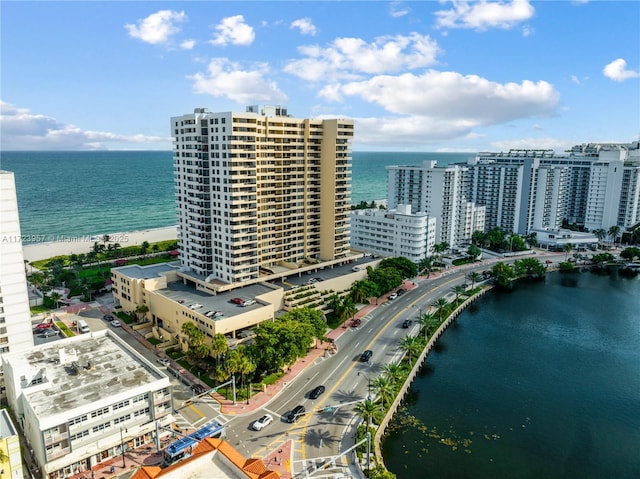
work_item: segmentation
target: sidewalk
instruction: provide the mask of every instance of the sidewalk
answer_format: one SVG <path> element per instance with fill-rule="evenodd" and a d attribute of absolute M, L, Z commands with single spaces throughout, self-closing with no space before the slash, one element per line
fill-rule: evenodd
<path fill-rule="evenodd" d="M 347 325 L 352 321 L 348 321 L 345 325 L 340 326 L 330 332 L 326 335 L 329 341 L 323 342 L 313 349 L 303 358 L 299 358 L 276 383 L 266 387 L 266 391 L 258 393 L 251 397 L 250 401 L 238 402 L 234 405 L 232 401 L 215 392 L 211 396 L 221 404 L 221 414 L 247 414 L 263 407 L 273 399 L 295 378 L 322 356 L 326 357 L 332 354 L 331 347 L 335 345 L 335 341 L 349 329 Z M 384 302 L 391 293 L 391 291 L 371 303 L 362 307 L 354 316 L 352 319 L 361 319 Z M 409 291 L 417 287 L 416 283 L 406 280 L 403 283 L 402 288 Z"/>

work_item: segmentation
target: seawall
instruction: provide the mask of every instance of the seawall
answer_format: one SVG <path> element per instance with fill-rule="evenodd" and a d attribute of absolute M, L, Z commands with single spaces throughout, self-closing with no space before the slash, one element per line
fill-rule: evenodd
<path fill-rule="evenodd" d="M 384 466 L 381 449 L 381 442 L 384 434 L 389 423 L 397 411 L 400 405 L 404 399 L 415 378 L 424 364 L 426 358 L 436 343 L 439 338 L 449 326 L 459 315 L 466 308 L 475 301 L 485 295 L 494 286 L 484 286 L 482 290 L 473 296 L 469 298 L 457 308 L 450 315 L 433 334 L 425 347 L 398 393 L 378 428 L 374 437 L 374 448 L 376 461 Z"/>

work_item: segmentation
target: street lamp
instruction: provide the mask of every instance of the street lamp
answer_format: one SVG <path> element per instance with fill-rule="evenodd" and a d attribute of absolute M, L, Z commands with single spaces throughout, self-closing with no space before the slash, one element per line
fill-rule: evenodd
<path fill-rule="evenodd" d="M 370 427 L 371 423 L 371 412 L 367 416 L 367 430 L 366 434 L 367 442 L 367 455 L 366 457 L 367 469 L 370 470 L 371 441 Z M 368 383 L 368 390 L 367 401 L 371 401 L 371 382 L 370 377 L 362 375 L 367 379 Z M 358 371 L 357 375 L 359 376 L 362 374 Z"/>

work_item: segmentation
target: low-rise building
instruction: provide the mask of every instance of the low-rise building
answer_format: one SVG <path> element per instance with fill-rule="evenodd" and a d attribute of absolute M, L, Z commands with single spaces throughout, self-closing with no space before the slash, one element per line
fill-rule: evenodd
<path fill-rule="evenodd" d="M 233 478 L 260 479 L 280 479 L 280 474 L 270 469 L 259 459 L 247 459 L 241 454 L 229 443 L 221 439 L 206 438 L 197 445 L 191 457 L 164 469 L 156 466 L 142 467 L 130 479 L 173 479 L 196 478 L 221 479 Z"/>
<path fill-rule="evenodd" d="M 1 477 L 7 477 L 13 479 L 21 479 L 24 477 L 20 443 L 18 433 L 6 409 L 0 410 L 0 453 L 0 463 Z"/>
<path fill-rule="evenodd" d="M 436 217 L 430 217 L 424 212 L 411 213 L 411 205 L 398 205 L 397 209 L 392 210 L 368 209 L 352 210 L 351 215 L 352 234 L 351 239 L 353 248 L 366 252 L 375 253 L 383 256 L 396 257 L 400 256 L 405 257 L 416 263 L 426 257 L 431 255 L 433 246 L 436 242 Z"/>
<path fill-rule="evenodd" d="M 31 454 L 39 469 L 39 478 L 58 479 L 83 472 L 122 453 L 123 449 L 130 449 L 155 441 L 158 426 L 166 427 L 173 422 L 173 403 L 169 378 L 108 329 L 37 346 L 31 349 L 6 354 L 2 358 L 8 401 L 17 418 Z"/>
<path fill-rule="evenodd" d="M 541 248 L 553 251 L 566 251 L 567 244 L 574 250 L 583 250 L 590 246 L 598 245 L 599 240 L 593 233 L 580 232 L 564 229 L 533 229 L 530 233 L 535 233 L 538 244 Z"/>

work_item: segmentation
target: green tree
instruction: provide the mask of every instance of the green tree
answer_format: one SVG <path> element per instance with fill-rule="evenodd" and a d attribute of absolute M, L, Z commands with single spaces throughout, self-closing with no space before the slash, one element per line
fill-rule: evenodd
<path fill-rule="evenodd" d="M 452 287 L 452 291 L 456 294 L 455 299 L 456 305 L 457 305 L 460 294 L 461 295 L 466 293 L 466 288 L 461 285 L 457 285 Z"/>
<path fill-rule="evenodd" d="M 420 315 L 417 320 L 421 327 L 421 329 L 424 334 L 425 341 L 431 333 L 431 330 L 434 326 L 439 325 L 438 317 L 433 314 L 427 312 Z"/>
<path fill-rule="evenodd" d="M 59 308 L 59 304 L 61 299 L 61 295 L 55 291 L 54 291 L 49 294 L 49 297 L 53 304 L 54 304 L 56 309 Z"/>
<path fill-rule="evenodd" d="M 210 354 L 216 361 L 216 366 L 219 366 L 220 362 L 220 358 L 227 352 L 229 348 L 226 338 L 223 334 L 216 333 L 213 338 L 210 347 Z"/>
<path fill-rule="evenodd" d="M 564 246 L 565 257 L 565 261 L 567 261 L 568 254 L 573 250 L 573 246 L 572 243 L 566 243 Z"/>
<path fill-rule="evenodd" d="M 381 261 L 378 267 L 384 269 L 389 268 L 397 270 L 400 274 L 403 279 L 412 278 L 416 276 L 417 272 L 417 266 L 412 261 L 405 257 L 395 257 L 393 258 L 386 258 Z"/>
<path fill-rule="evenodd" d="M 430 277 L 430 273 L 433 267 L 431 258 L 427 257 L 426 257 L 422 259 L 421 259 L 418 266 L 420 270 L 420 273 L 424 273 L 426 270 L 428 279 Z"/>
<path fill-rule="evenodd" d="M 370 399 L 363 400 L 365 401 L 356 403 L 354 409 L 356 413 L 365 421 L 369 424 L 373 422 L 375 415 L 381 408 L 380 404 Z"/>
<path fill-rule="evenodd" d="M 600 228 L 592 231 L 593 234 L 598 238 L 599 242 L 602 242 L 607 235 L 607 231 L 605 229 L 601 228 Z"/>
<path fill-rule="evenodd" d="M 508 287 L 516 275 L 514 270 L 511 266 L 507 264 L 502 262 L 498 262 L 492 266 L 491 271 L 492 276 L 498 285 L 504 287 Z"/>
<path fill-rule="evenodd" d="M 398 287 L 402 284 L 403 278 L 399 271 L 393 268 L 379 268 L 374 269 L 368 266 L 367 270 L 368 274 L 368 279 L 376 284 L 380 292 L 383 293 L 390 291 Z"/>
<path fill-rule="evenodd" d="M 473 245 L 475 245 L 478 247 L 484 247 L 486 243 L 487 238 L 487 234 L 484 232 L 479 230 L 475 230 L 472 234 L 471 240 Z"/>
<path fill-rule="evenodd" d="M 445 312 L 445 310 L 448 305 L 448 301 L 444 297 L 440 297 L 430 305 L 438 310 L 438 315 L 440 323 L 444 320 L 443 316 Z"/>
<path fill-rule="evenodd" d="M 188 354 L 194 358 L 201 359 L 206 357 L 209 353 L 209 349 L 206 343 L 206 336 L 192 321 L 186 321 L 181 328 L 181 332 L 187 337 L 188 347 Z"/>
<path fill-rule="evenodd" d="M 475 260 L 479 258 L 480 257 L 482 253 L 481 249 L 477 246 L 473 244 L 468 247 L 467 251 L 467 255 L 471 258 Z"/>
<path fill-rule="evenodd" d="M 394 362 L 385 364 L 383 368 L 383 372 L 386 377 L 392 384 L 396 384 L 401 376 L 403 370 L 401 366 Z"/>
<path fill-rule="evenodd" d="M 142 255 L 144 260 L 146 261 L 147 257 L 148 249 L 149 251 L 150 246 L 149 242 L 145 241 L 140 245 L 140 249 L 139 254 Z"/>
<path fill-rule="evenodd" d="M 621 230 L 619 226 L 618 225 L 614 225 L 609 228 L 607 232 L 609 237 L 611 237 L 612 240 L 612 244 L 615 245 L 617 239 L 620 235 Z"/>
<path fill-rule="evenodd" d="M 640 258 L 640 248 L 636 247 L 627 247 L 620 252 L 620 256 L 624 259 L 632 261 L 635 259 Z"/>
<path fill-rule="evenodd" d="M 149 311 L 149 307 L 145 304 L 142 304 L 138 305 L 135 311 L 136 312 L 136 316 L 137 322 L 141 322 Z"/>
<path fill-rule="evenodd" d="M 412 359 L 419 355 L 421 345 L 419 341 L 417 336 L 408 335 L 401 339 L 400 344 L 400 348 L 405 354 L 407 358 L 410 365 L 412 364 Z"/>
<path fill-rule="evenodd" d="M 390 398 L 393 397 L 393 393 L 394 391 L 392 382 L 384 376 L 379 376 L 372 381 L 371 385 L 376 395 L 380 397 L 381 403 L 383 408 L 385 408 Z"/>
<path fill-rule="evenodd" d="M 482 276 L 479 272 L 474 271 L 467 274 L 467 278 L 472 284 L 472 289 L 474 289 L 476 283 L 482 280 Z"/>

